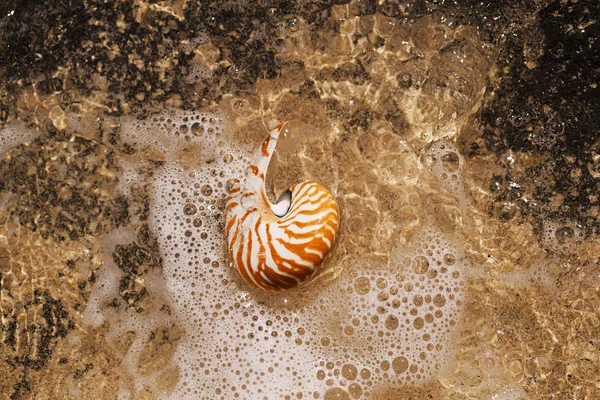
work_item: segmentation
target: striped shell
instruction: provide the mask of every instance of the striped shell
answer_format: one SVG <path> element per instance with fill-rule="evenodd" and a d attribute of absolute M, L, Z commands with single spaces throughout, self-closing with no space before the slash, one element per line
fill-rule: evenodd
<path fill-rule="evenodd" d="M 250 166 L 245 180 L 234 185 L 230 190 L 226 206 L 226 232 L 231 259 L 243 279 L 250 284 L 267 291 L 279 291 L 293 288 L 301 284 L 313 275 L 333 245 L 338 228 L 339 214 L 336 202 L 332 194 L 321 184 L 308 181 L 294 185 L 284 193 L 276 204 L 271 204 L 265 192 L 265 174 L 279 135 L 284 125 L 279 125 L 270 132 L 262 147 L 262 156 L 258 164 Z"/>

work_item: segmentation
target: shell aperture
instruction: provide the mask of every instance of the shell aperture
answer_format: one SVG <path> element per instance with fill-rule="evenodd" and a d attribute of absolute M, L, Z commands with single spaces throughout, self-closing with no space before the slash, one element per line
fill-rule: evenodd
<path fill-rule="evenodd" d="M 292 186 L 282 195 L 276 204 L 270 203 L 265 190 L 265 175 L 279 136 L 284 124 L 280 124 L 273 129 L 261 147 L 261 157 L 257 164 L 250 166 L 244 180 L 233 185 L 230 190 L 226 206 L 226 234 L 231 259 L 241 276 L 247 283 L 267 291 L 280 291 L 294 288 L 309 279 L 315 272 L 333 245 L 338 228 L 339 212 L 337 204 L 332 194 L 322 185 L 316 182 L 306 181 Z"/>

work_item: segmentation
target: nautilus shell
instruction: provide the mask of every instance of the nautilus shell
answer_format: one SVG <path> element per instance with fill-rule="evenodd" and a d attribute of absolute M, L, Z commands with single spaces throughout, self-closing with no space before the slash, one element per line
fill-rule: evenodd
<path fill-rule="evenodd" d="M 262 146 L 260 160 L 249 168 L 245 180 L 236 183 L 230 189 L 226 207 L 226 232 L 231 259 L 243 279 L 250 284 L 267 291 L 279 291 L 293 288 L 304 282 L 313 275 L 333 245 L 338 230 L 339 216 L 338 206 L 332 194 L 321 184 L 308 181 L 293 185 L 284 193 L 276 204 L 270 203 L 265 190 L 265 175 L 279 135 L 283 127 L 283 123 L 272 130 Z"/>

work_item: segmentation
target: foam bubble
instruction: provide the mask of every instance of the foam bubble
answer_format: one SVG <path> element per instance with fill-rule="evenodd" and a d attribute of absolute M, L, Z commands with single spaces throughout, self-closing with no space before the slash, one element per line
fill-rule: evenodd
<path fill-rule="evenodd" d="M 464 159 L 453 143 L 446 139 L 441 139 L 432 143 L 428 148 L 423 151 L 421 159 L 423 164 L 431 176 L 432 176 L 447 189 L 455 195 L 461 201 L 466 201 L 466 197 L 464 191 L 464 181 L 463 177 L 464 167 Z M 466 202 L 462 207 L 466 210 Z"/>
<path fill-rule="evenodd" d="M 133 307 L 129 307 L 120 300 L 120 285 L 123 277 L 127 272 L 122 271 L 113 260 L 112 256 L 117 245 L 135 242 L 135 232 L 129 228 L 121 228 L 110 233 L 102 240 L 99 252 L 102 256 L 103 267 L 95 271 L 95 282 L 83 316 L 83 323 L 88 326 L 97 327 L 105 323 L 111 325 L 107 337 L 108 342 L 115 342 L 125 338 L 130 341 L 128 349 L 122 360 L 122 365 L 136 378 L 127 386 L 120 388 L 119 398 L 129 398 L 140 391 L 144 387 L 153 388 L 155 393 L 160 393 L 155 382 L 157 377 L 166 365 L 149 372 L 140 373 L 140 358 L 153 334 L 157 330 L 172 324 L 171 318 L 162 307 L 161 301 L 164 293 L 162 272 L 158 269 L 148 271 L 144 276 L 142 284 L 153 297 L 153 304 L 142 313 Z"/>
<path fill-rule="evenodd" d="M 248 161 L 238 154 L 233 158 L 244 162 L 225 164 L 218 158 L 208 166 L 185 170 L 170 161 L 155 175 L 152 219 L 165 259 L 165 274 L 168 278 L 167 289 L 174 308 L 187 333 L 175 356 L 185 372 L 183 382 L 173 397 L 222 394 L 234 386 L 244 397 L 281 396 L 309 388 L 325 394 L 331 379 L 340 385 L 348 383 L 337 378 L 336 370 L 347 364 L 365 373 L 355 384 L 365 388 L 375 383 L 394 382 L 398 384 L 426 380 L 435 371 L 445 366 L 446 352 L 450 348 L 448 333 L 455 324 L 462 297 L 458 270 L 463 260 L 458 248 L 442 237 L 430 238 L 440 249 L 418 249 L 431 259 L 431 272 L 407 270 L 400 283 L 397 277 L 403 269 L 397 258 L 392 266 L 380 265 L 368 261 L 360 262 L 315 294 L 313 300 L 295 306 L 292 311 L 276 309 L 254 297 L 236 282 L 235 272 L 228 268 L 224 243 L 222 207 L 216 205 L 225 196 L 223 181 L 241 176 Z M 351 271 L 372 271 L 363 276 L 374 289 L 358 295 L 352 291 L 356 279 Z M 202 218 L 202 226 L 194 227 L 194 216 L 183 212 L 191 203 Z M 437 265 L 450 259 L 453 265 Z M 212 190 L 203 192 L 204 186 L 210 186 Z"/>
<path fill-rule="evenodd" d="M 28 128 L 18 121 L 16 121 L 0 130 L 0 155 L 2 155 L 12 148 L 24 143 L 31 141 L 40 135 L 37 130 Z"/>
<path fill-rule="evenodd" d="M 572 221 L 558 221 L 546 220 L 544 223 L 544 229 L 542 235 L 542 242 L 545 248 L 559 254 L 572 252 L 574 247 L 583 240 L 584 233 L 582 228 Z"/>
<path fill-rule="evenodd" d="M 518 387 L 510 387 L 492 395 L 491 398 L 493 400 L 525 400 L 531 398 L 527 394 L 522 388 Z"/>
<path fill-rule="evenodd" d="M 303 291 L 273 295 L 258 293 L 244 284 L 228 262 L 224 229 L 224 205 L 228 182 L 241 178 L 253 159 L 245 152 L 229 145 L 223 140 L 224 120 L 217 114 L 169 111 L 146 122 L 124 121 L 122 139 L 138 151 L 130 158 L 122 160 L 123 178 L 118 191 L 131 196 L 131 187 L 142 180 L 150 185 L 150 227 L 157 240 L 163 260 L 163 270 L 144 277 L 154 292 L 163 293 L 169 305 L 172 318 L 184 332 L 172 358 L 182 376 L 174 391 L 164 398 L 260 398 L 318 394 L 327 397 L 342 394 L 368 396 L 375 385 L 397 385 L 426 381 L 446 367 L 453 349 L 451 342 L 459 320 L 464 293 L 465 263 L 460 243 L 429 223 L 412 241 L 413 247 L 397 248 L 390 262 L 372 257 L 350 262 L 332 281 L 318 280 Z M 121 272 L 108 257 L 104 271 L 100 274 L 87 312 L 90 325 L 109 320 L 116 327 L 114 338 L 128 330 L 138 331 L 138 335 L 124 360 L 130 371 L 139 377 L 129 394 L 151 383 L 135 369 L 143 343 L 164 318 L 157 310 L 143 316 L 121 311 L 113 313 L 102 307 L 119 290 L 115 285 Z M 447 144 L 431 147 L 439 156 L 431 172 L 438 175 L 442 168 L 451 169 L 459 176 L 462 167 L 455 157 L 440 157 L 456 150 Z M 104 252 L 111 255 L 116 243 L 132 241 L 132 232 L 122 230 L 105 239 Z M 154 164 L 153 172 L 148 174 L 141 171 Z"/>

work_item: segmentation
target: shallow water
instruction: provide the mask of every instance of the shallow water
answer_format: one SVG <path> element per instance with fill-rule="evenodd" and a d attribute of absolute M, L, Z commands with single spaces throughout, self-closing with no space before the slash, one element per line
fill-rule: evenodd
<path fill-rule="evenodd" d="M 14 0 L 0 7 L 0 154 L 0 327 L 0 398 L 120 398 L 531 399 L 600 397 L 598 190 L 600 173 L 598 69 L 599 5 L 590 1 L 470 2 L 314 2 L 278 3 L 151 1 L 49 5 Z M 303 179 L 317 180 L 333 192 L 341 210 L 340 230 L 333 249 L 314 278 L 296 290 L 270 295 L 244 284 L 229 261 L 224 232 L 224 206 L 229 182 L 241 178 L 258 155 L 268 127 L 288 121 L 267 174 L 267 189 L 272 199 Z"/>

